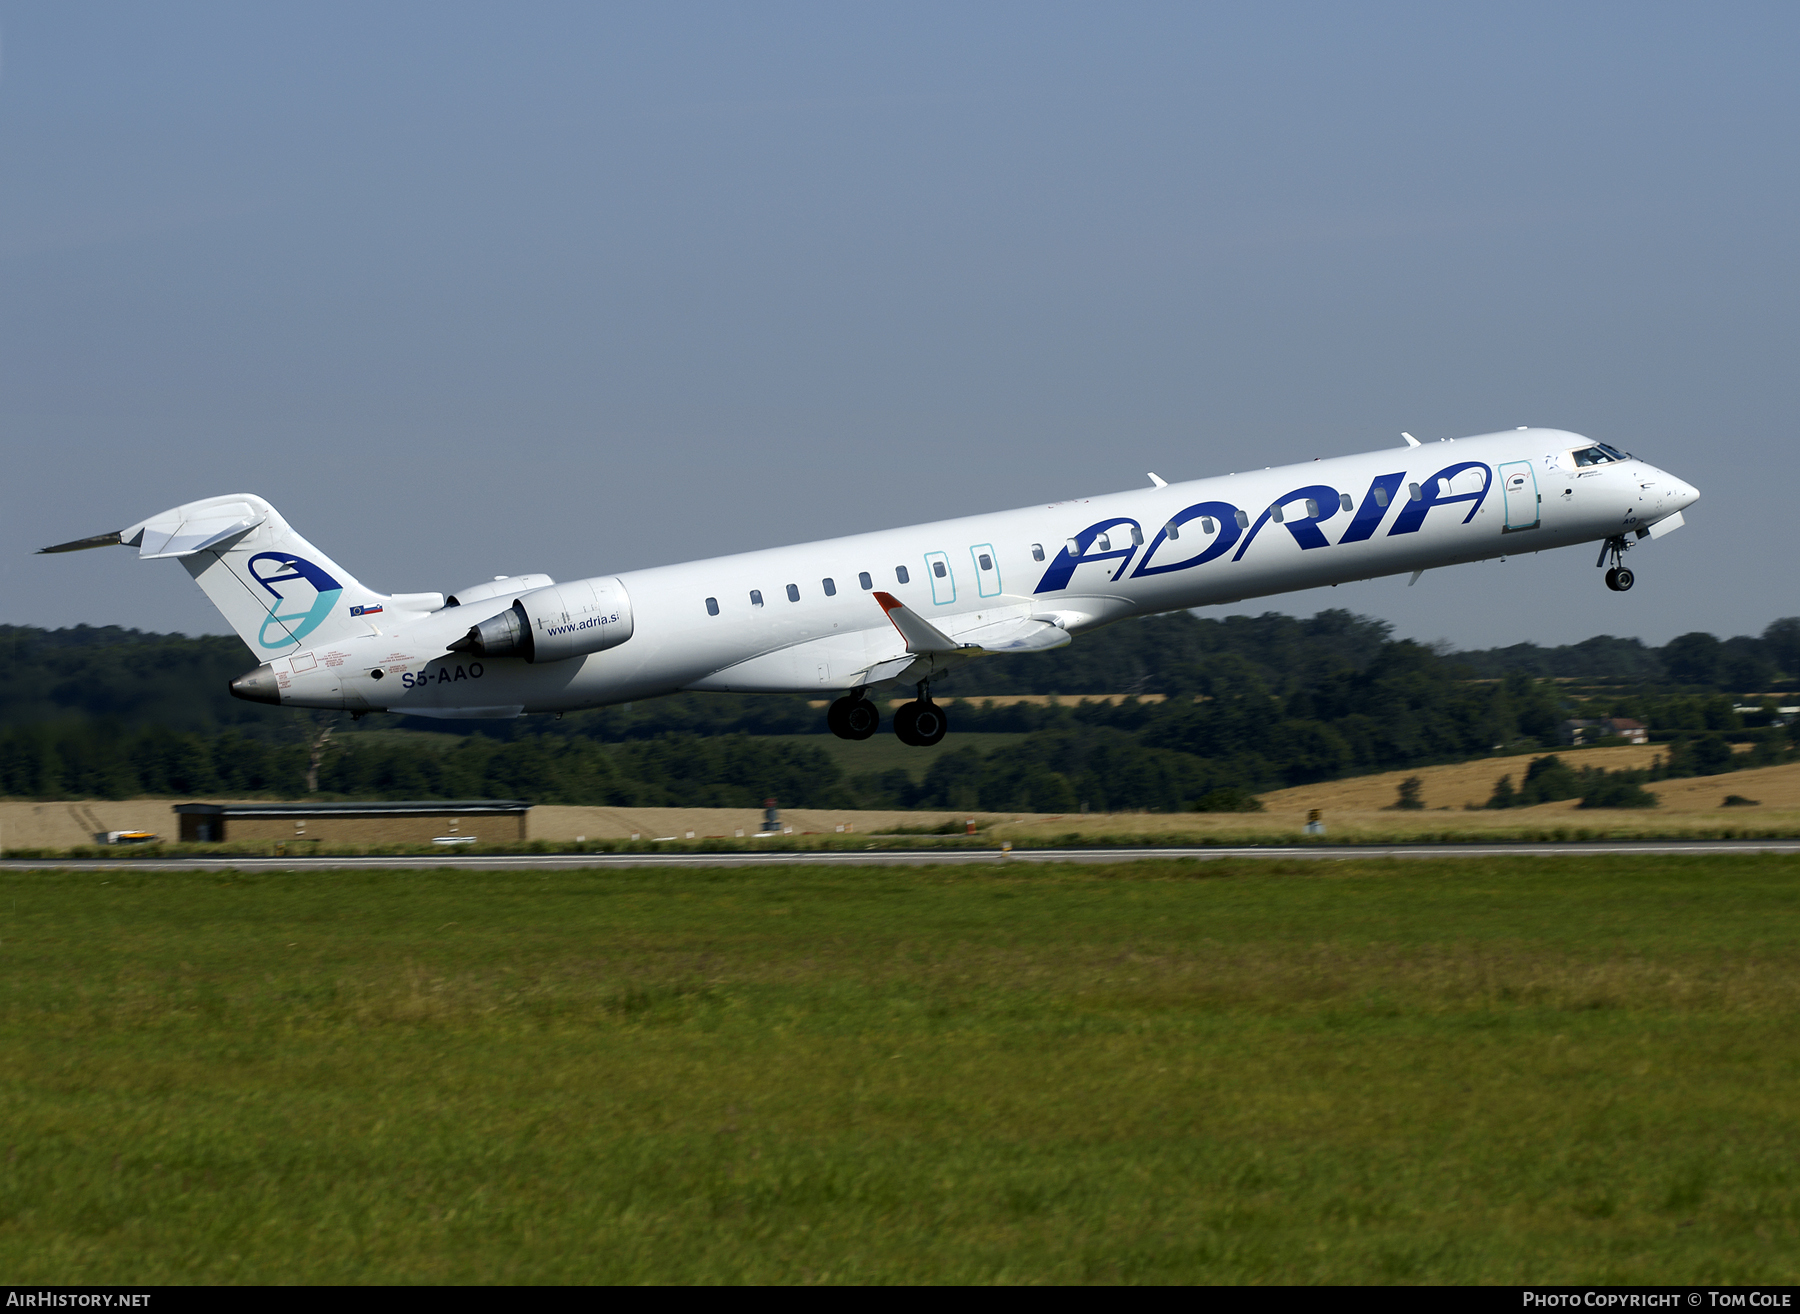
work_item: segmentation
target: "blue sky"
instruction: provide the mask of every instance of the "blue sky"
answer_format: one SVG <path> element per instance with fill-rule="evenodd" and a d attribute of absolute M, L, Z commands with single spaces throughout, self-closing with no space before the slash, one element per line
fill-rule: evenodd
<path fill-rule="evenodd" d="M 1800 605 L 1786 562 L 1795 404 L 1798 10 L 1791 6 L 902 5 L 81 6 L 0 4 L 0 449 L 6 454 L 0 621 L 222 632 L 223 624 L 179 568 L 115 552 L 32 559 L 30 550 L 219 492 L 259 491 L 348 568 L 379 589 L 447 591 L 504 571 L 572 577 L 1141 485 L 1147 469 L 1177 479 L 1523 424 L 1559 425 L 1637 451 L 1701 487 L 1687 528 L 1634 554 L 1638 588 L 1607 593 L 1585 548 L 1275 599 L 1249 609 L 1345 606 L 1459 645 L 1756 630 Z"/>

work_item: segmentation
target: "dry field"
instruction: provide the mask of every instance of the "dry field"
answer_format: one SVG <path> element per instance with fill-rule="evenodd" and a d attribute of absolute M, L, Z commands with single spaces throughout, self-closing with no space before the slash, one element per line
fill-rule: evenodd
<path fill-rule="evenodd" d="M 1278 842 L 1297 838 L 1311 809 L 1321 810 L 1329 838 L 1406 841 L 1454 833 L 1471 837 L 1518 838 L 1560 827 L 1617 836 L 1707 834 L 1727 826 L 1800 835 L 1800 763 L 1652 784 L 1663 805 L 1652 811 L 1581 811 L 1573 800 L 1502 811 L 1479 810 L 1502 773 L 1520 779 L 1530 759 L 1511 757 L 1361 777 L 1264 793 L 1262 814 L 1047 814 L 927 811 L 858 812 L 853 810 L 783 809 L 781 822 L 797 836 L 871 835 L 924 830 L 973 817 L 988 837 L 1038 843 L 1137 836 L 1224 842 Z M 530 839 L 549 842 L 736 839 L 753 837 L 761 827 L 761 810 L 544 806 L 533 809 L 529 824 Z M 171 799 L 53 802 L 0 801 L 0 848 L 66 848 L 93 843 L 95 832 L 144 828 L 172 838 L 176 831 Z M 1565 755 L 1573 764 L 1614 768 L 1647 766 L 1658 749 L 1640 746 L 1583 750 Z M 1408 775 L 1421 777 L 1426 811 L 1387 811 Z M 1758 799 L 1758 807 L 1721 808 L 1727 793 Z"/>

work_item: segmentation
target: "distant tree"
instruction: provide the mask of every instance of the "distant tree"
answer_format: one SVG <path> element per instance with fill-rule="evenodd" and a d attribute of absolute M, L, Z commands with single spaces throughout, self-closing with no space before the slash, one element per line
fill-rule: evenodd
<path fill-rule="evenodd" d="M 1532 760 L 1528 765 L 1516 806 L 1530 806 L 1541 803 L 1578 797 L 1583 790 L 1578 774 L 1556 755 L 1547 755 Z"/>
<path fill-rule="evenodd" d="M 1517 793 L 1509 773 L 1499 778 L 1485 807 L 1491 809 L 1504 809 L 1517 805 Z"/>
<path fill-rule="evenodd" d="M 1702 632 L 1691 632 L 1672 639 L 1661 651 L 1663 663 L 1671 678 L 1679 684 L 1710 686 L 1718 682 L 1721 657 L 1721 645 L 1713 635 Z"/>
<path fill-rule="evenodd" d="M 1423 810 L 1426 806 L 1422 799 L 1422 779 L 1417 776 L 1408 776 L 1398 784 L 1396 801 L 1390 805 L 1389 810 Z"/>
<path fill-rule="evenodd" d="M 1777 619 L 1766 627 L 1761 637 L 1770 657 L 1785 676 L 1790 679 L 1800 679 L 1800 616 Z"/>
<path fill-rule="evenodd" d="M 1762 639 L 1736 635 L 1721 645 L 1721 658 L 1719 668 L 1719 681 L 1725 688 L 1739 692 L 1759 692 L 1765 690 L 1776 678 L 1777 666 L 1770 653 L 1768 644 Z"/>
<path fill-rule="evenodd" d="M 1691 758 L 1697 775 L 1715 775 L 1731 770 L 1734 764 L 1734 754 L 1728 742 L 1719 734 L 1708 734 L 1694 740 L 1691 745 Z"/>
<path fill-rule="evenodd" d="M 1226 787 L 1210 791 L 1197 800 L 1192 809 L 1197 812 L 1220 813 L 1247 813 L 1264 811 L 1264 804 L 1256 796 L 1238 788 Z"/>
<path fill-rule="evenodd" d="M 1643 787 L 1638 773 L 1622 770 L 1609 773 L 1603 769 L 1595 769 L 1583 773 L 1585 786 L 1578 805 L 1581 809 L 1604 808 L 1652 808 L 1660 805 L 1659 797 Z"/>

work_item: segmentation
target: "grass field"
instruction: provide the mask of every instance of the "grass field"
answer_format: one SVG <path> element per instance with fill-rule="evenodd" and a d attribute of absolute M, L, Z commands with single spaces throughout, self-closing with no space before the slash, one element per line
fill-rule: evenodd
<path fill-rule="evenodd" d="M 956 1281 L 1793 1282 L 1800 1279 L 1800 859 L 1748 856 L 1711 859 L 1138 863 L 1109 868 L 262 875 L 5 873 L 0 882 L 0 1268 L 11 1282 Z"/>

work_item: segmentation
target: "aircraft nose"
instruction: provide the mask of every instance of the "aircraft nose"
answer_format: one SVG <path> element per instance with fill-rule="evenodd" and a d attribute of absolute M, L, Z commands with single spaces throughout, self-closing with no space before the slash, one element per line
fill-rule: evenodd
<path fill-rule="evenodd" d="M 249 701 L 279 705 L 281 700 L 277 679 L 270 666 L 265 664 L 231 681 L 229 687 L 230 693 L 235 697 Z"/>

